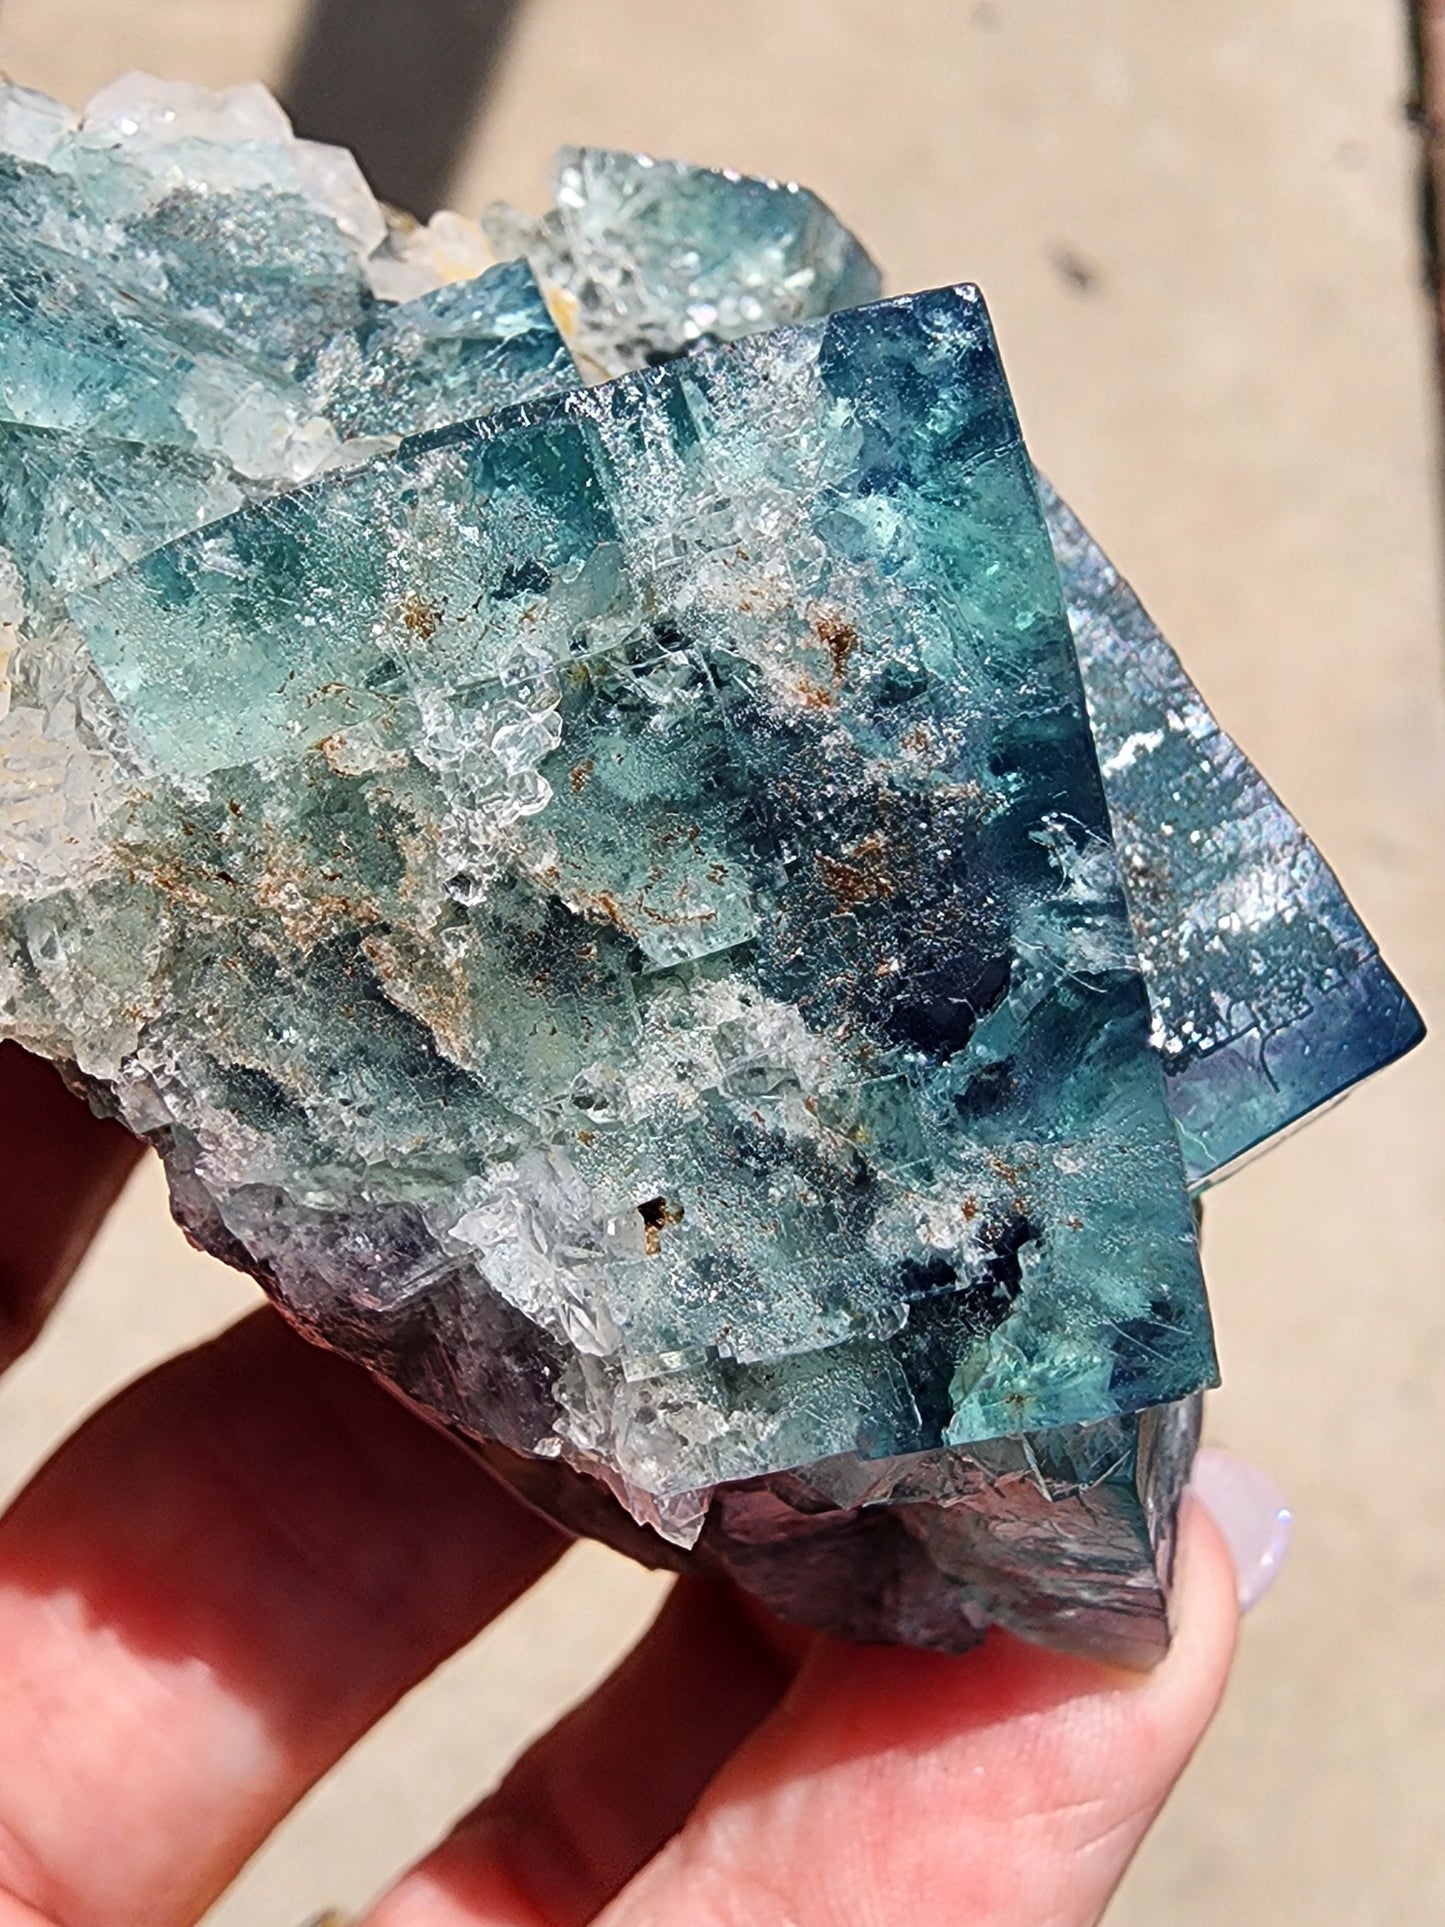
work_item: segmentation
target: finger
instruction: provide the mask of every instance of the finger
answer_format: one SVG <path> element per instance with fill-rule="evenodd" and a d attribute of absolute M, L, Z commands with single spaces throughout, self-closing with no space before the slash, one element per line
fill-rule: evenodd
<path fill-rule="evenodd" d="M 377 1905 L 364 1927 L 582 1927 L 681 1826 L 694 1802 L 725 1760 L 780 1700 L 794 1672 L 786 1640 L 768 1637 L 762 1615 L 754 1616 L 731 1589 L 697 1580 L 680 1580 L 653 1627 L 598 1690 L 527 1753 L 493 1795 Z"/>
<path fill-rule="evenodd" d="M 0 1370 L 30 1345 L 140 1154 L 140 1144 L 118 1124 L 94 1117 L 65 1087 L 53 1067 L 9 1042 L 0 1043 Z"/>
<path fill-rule="evenodd" d="M 0 1927 L 53 1927 L 52 1923 L 46 1922 L 43 1917 L 30 1908 L 0 1893 Z"/>
<path fill-rule="evenodd" d="M 787 1699 L 717 1778 L 682 1831 L 602 1915 L 600 1927 L 649 1927 L 682 1920 L 695 1927 L 837 1927 L 910 1927 L 937 1919 L 968 1927 L 1086 1927 L 1096 1921 L 1140 1840 L 1218 1705 L 1230 1662 L 1237 1623 L 1234 1571 L 1222 1539 L 1199 1505 L 1191 1505 L 1182 1539 L 1179 1633 L 1169 1657 L 1148 1677 L 1127 1676 L 994 1634 L 976 1654 L 956 1659 L 903 1650 L 818 1642 Z"/>
<path fill-rule="evenodd" d="M 49 1462 L 0 1526 L 0 1890 L 68 1927 L 165 1927 L 194 1920 L 298 1797 L 404 1692 L 533 1582 L 566 1543 L 483 1470 L 355 1369 L 307 1346 L 266 1311 L 144 1378 L 90 1422 Z"/>

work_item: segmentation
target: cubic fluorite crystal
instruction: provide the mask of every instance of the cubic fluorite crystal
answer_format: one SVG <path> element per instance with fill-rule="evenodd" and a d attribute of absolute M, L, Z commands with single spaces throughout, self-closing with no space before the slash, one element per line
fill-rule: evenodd
<path fill-rule="evenodd" d="M 857 309 L 433 436 L 179 540 L 70 604 L 147 764 L 209 789 L 131 845 L 153 872 L 190 820 L 205 841 L 187 867 L 199 892 L 249 867 L 234 824 L 273 821 L 298 783 L 346 800 L 347 836 L 325 886 L 353 909 L 279 989 L 303 1035 L 289 1064 L 253 1030 L 278 995 L 276 944 L 244 961 L 193 915 L 174 958 L 212 1015 L 183 1084 L 212 1088 L 218 1024 L 266 1087 L 259 1126 L 306 1110 L 315 1160 L 335 1172 L 311 1211 L 417 1210 L 438 1258 L 469 1256 L 503 1298 L 571 1349 L 563 1435 L 661 1497 L 871 1444 L 889 1455 L 1103 1417 L 1185 1395 L 1211 1376 L 1212 1356 L 1188 1208 L 1048 539 L 977 292 L 966 288 Z M 408 875 L 395 817 L 396 767 L 334 775 L 348 733 L 410 748 L 407 835 L 427 851 Z M 382 1099 L 365 1124 L 333 1115 L 343 1063 Z M 271 1234 L 223 1203 L 248 1246 Z M 241 989 L 244 1035 L 223 1012 Z M 451 1115 L 427 1127 L 416 1098 Z M 271 760 L 271 780 L 230 776 Z"/>
<path fill-rule="evenodd" d="M 996 1619 L 1031 1638 L 1144 1665 L 1164 1650 L 1174 1517 L 1214 1364 L 1188 1190 L 1412 1043 L 1419 1023 L 1312 846 L 1215 723 L 1129 591 L 1027 462 L 981 297 L 968 285 L 882 302 L 868 255 L 805 190 L 621 155 L 565 154 L 556 210 L 538 223 L 495 209 L 483 233 L 454 216 L 387 226 L 344 157 L 297 142 L 259 89 L 218 97 L 131 80 L 82 119 L 12 88 L 0 104 L 5 246 L 0 308 L 0 567 L 10 706 L 0 725 L 0 1022 L 162 1150 L 179 1219 L 205 1247 L 253 1272 L 305 1330 L 377 1369 L 562 1518 L 652 1558 L 725 1572 L 798 1620 L 960 1650 Z"/>

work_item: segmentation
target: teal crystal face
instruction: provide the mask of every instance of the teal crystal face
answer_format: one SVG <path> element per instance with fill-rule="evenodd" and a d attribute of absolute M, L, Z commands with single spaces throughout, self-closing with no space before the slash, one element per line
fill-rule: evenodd
<path fill-rule="evenodd" d="M 654 1559 L 724 1573 L 795 1620 L 960 1651 L 992 1620 L 1064 1648 L 1145 1666 L 1165 1650 L 1175 1519 L 1214 1365 L 1187 1191 L 1416 1041 L 1420 1023 L 1310 842 L 1219 728 L 1124 582 L 1027 462 L 981 299 L 968 286 L 878 303 L 878 271 L 853 235 L 806 189 L 593 149 L 563 154 L 551 213 L 389 222 L 346 155 L 299 141 L 261 88 L 219 94 L 130 76 L 76 117 L 42 97 L 0 85 L 0 1032 L 44 1054 L 163 1153 L 177 1216 L 204 1247 L 254 1273 L 297 1325 L 387 1377 L 563 1520 Z"/>
<path fill-rule="evenodd" d="M 224 465 L 250 486 L 293 485 L 337 457 L 342 445 L 360 438 L 402 435 L 575 385 L 580 380 L 525 261 L 511 260 L 401 303 L 378 298 L 371 283 L 396 264 L 359 254 L 356 232 L 379 244 L 386 227 L 348 156 L 292 140 L 283 116 L 261 89 L 239 89 L 245 138 L 234 144 L 183 138 L 175 110 L 154 116 L 173 137 L 149 143 L 132 130 L 145 112 L 118 109 L 75 131 L 44 125 L 22 152 L 0 155 L 0 421 L 124 447 L 173 448 Z"/>
<path fill-rule="evenodd" d="M 1049 544 L 981 300 L 967 287 L 864 308 L 428 438 L 175 542 L 70 605 L 141 754 L 224 809 L 263 810 L 226 773 L 267 758 L 290 793 L 348 730 L 413 747 L 413 801 L 453 860 L 441 925 L 331 945 L 323 970 L 367 1000 L 368 1028 L 349 1043 L 389 1113 L 409 1100 L 418 1023 L 431 1034 L 427 1081 L 448 1085 L 465 1171 L 435 1173 L 433 1144 L 350 1180 L 420 1205 L 440 1248 L 476 1261 L 492 1289 L 575 1351 L 576 1443 L 605 1442 L 631 1481 L 664 1495 L 857 1447 L 896 1453 L 1102 1417 L 1185 1395 L 1214 1372 L 1192 1228 Z M 374 798 L 395 780 L 353 778 L 351 856 L 359 885 L 399 864 Z M 317 1101 L 299 1064 L 286 1096 L 315 1120 Z M 407 1088 L 388 1096 L 404 1035 Z"/>
<path fill-rule="evenodd" d="M 527 263 L 519 260 L 500 263 L 476 278 L 446 285 L 403 305 L 376 303 L 363 325 L 330 341 L 316 356 L 309 393 L 343 438 L 404 436 L 577 386 L 578 376 Z"/>

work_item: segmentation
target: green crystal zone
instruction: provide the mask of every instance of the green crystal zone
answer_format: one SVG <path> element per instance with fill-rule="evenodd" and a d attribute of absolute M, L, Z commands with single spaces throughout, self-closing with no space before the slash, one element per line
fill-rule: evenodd
<path fill-rule="evenodd" d="M 376 438 L 576 385 L 577 374 L 524 262 L 506 263 L 453 288 L 428 285 L 426 261 L 404 261 L 349 156 L 295 141 L 277 105 L 259 88 L 218 96 L 132 77 L 95 101 L 81 124 L 55 102 L 9 87 L 0 100 L 0 201 L 6 219 L 0 257 L 0 600 L 19 641 L 0 680 L 0 891 L 23 902 L 42 880 L 83 881 L 124 826 L 128 785 L 124 732 L 64 616 L 64 596 L 168 541 L 327 464 L 376 452 Z M 82 1059 L 106 1020 L 80 1003 L 68 1012 L 76 1039 L 17 1012 L 17 1032 L 56 1055 Z M 416 300 L 381 301 L 369 283 L 386 275 L 421 283 Z M 427 230 L 397 245 L 424 255 Z"/>
<path fill-rule="evenodd" d="M 51 312 L 56 327 L 39 382 L 34 339 L 17 355 L 8 351 L 23 327 L 0 333 L 0 543 L 23 563 L 33 606 L 51 611 L 56 596 L 98 579 L 182 533 L 286 484 L 296 441 L 267 434 L 261 449 L 249 431 L 232 434 L 214 422 L 185 433 L 191 365 L 177 355 L 169 320 L 154 324 L 155 365 L 165 373 L 165 403 L 142 367 L 143 397 L 127 388 L 124 354 L 117 352 L 100 384 L 72 296 L 80 277 L 58 272 L 32 286 L 33 299 Z M 365 326 L 332 339 L 319 355 L 304 416 L 308 468 L 317 449 L 352 461 L 375 452 L 377 441 L 538 395 L 564 392 L 577 384 L 575 370 L 525 263 L 501 264 L 479 278 L 376 313 Z M 219 422 L 254 408 L 258 394 L 245 363 L 217 361 L 227 379 L 216 384 Z M 43 404 L 38 396 L 49 392 L 95 398 L 95 409 Z M 99 335 L 114 343 L 102 301 L 89 301 Z M 120 303 L 132 331 L 140 326 L 127 304 Z"/>
<path fill-rule="evenodd" d="M 965 289 L 883 305 L 431 438 L 178 542 L 71 605 L 138 744 L 176 776 L 204 783 L 209 825 L 269 811 L 300 842 L 320 815 L 336 887 L 364 937 L 317 941 L 299 969 L 191 923 L 189 1036 L 265 1074 L 250 1127 L 268 1135 L 288 1188 L 329 1209 L 386 1198 L 417 1205 L 443 1249 L 472 1254 L 497 1292 L 572 1348 L 566 1423 L 577 1446 L 613 1454 L 633 1482 L 664 1493 L 854 1448 L 893 1453 L 1132 1410 L 1195 1390 L 1214 1370 L 1192 1233 L 1051 556 L 981 302 Z M 445 907 L 400 919 L 407 845 L 422 833 L 444 857 Z M 335 769 L 390 753 L 400 767 L 337 781 Z M 304 1176 L 288 1166 L 286 1119 L 311 1150 Z"/>
<path fill-rule="evenodd" d="M 0 421 L 99 440 L 180 449 L 211 459 L 251 485 L 290 485 L 318 470 L 351 438 L 404 434 L 575 385 L 578 377 L 525 263 L 517 260 L 400 305 L 377 299 L 368 282 L 358 240 L 339 224 L 337 207 L 312 197 L 316 149 L 293 140 L 276 104 L 257 90 L 255 138 L 238 145 L 182 139 L 149 147 L 133 132 L 134 112 L 121 116 L 130 132 L 122 142 L 101 112 L 43 145 L 43 159 L 0 154 Z M 375 245 L 385 230 L 368 194 L 355 222 Z"/>

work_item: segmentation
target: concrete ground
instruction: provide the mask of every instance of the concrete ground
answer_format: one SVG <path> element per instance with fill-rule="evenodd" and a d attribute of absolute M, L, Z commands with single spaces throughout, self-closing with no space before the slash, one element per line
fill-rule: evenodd
<path fill-rule="evenodd" d="M 1445 1026 L 1445 708 L 1441 688 L 1436 396 L 1415 218 L 1416 182 L 1403 9 L 1313 0 L 733 0 L 724 8 L 609 0 L 532 0 L 522 7 L 452 185 L 465 209 L 498 194 L 540 204 L 549 152 L 568 138 L 625 145 L 807 180 L 859 228 L 902 290 L 971 276 L 987 290 L 1034 453 L 1132 576 L 1224 720 L 1313 830 L 1427 1015 Z M 1109 1916 L 1112 1926 L 1380 1927 L 1445 1919 L 1438 1787 L 1445 1772 L 1445 1308 L 1445 1047 L 1433 1043 L 1224 1187 L 1210 1205 L 1205 1243 L 1227 1379 L 1211 1410 L 1212 1434 L 1272 1468 L 1299 1511 L 1292 1566 L 1248 1629 L 1223 1716 Z M 532 1598 L 402 1707 L 296 1814 L 209 1923 L 296 1922 L 326 1902 L 356 1904 L 482 1790 L 510 1754 L 623 1648 L 658 1599 L 658 1581 L 584 1547 Z M 251 1289 L 181 1245 L 151 1168 L 135 1180 L 51 1332 L 0 1392 L 0 1483 L 12 1483 L 109 1388 L 237 1313 Z M 0 67 L 73 100 L 126 65 L 213 82 L 284 75 L 299 29 L 300 0 L 0 0 Z"/>

